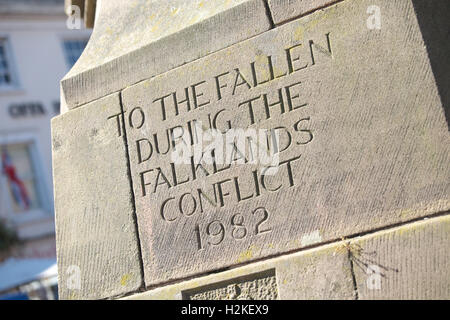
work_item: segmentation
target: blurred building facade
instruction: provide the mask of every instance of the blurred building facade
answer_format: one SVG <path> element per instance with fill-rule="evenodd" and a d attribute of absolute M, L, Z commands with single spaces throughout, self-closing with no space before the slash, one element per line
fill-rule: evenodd
<path fill-rule="evenodd" d="M 11 248 L 0 252 L 0 264 L 12 258 L 18 261 L 44 259 L 56 259 L 52 175 L 50 120 L 59 113 L 59 81 L 69 70 L 81 54 L 88 40 L 91 31 L 86 29 L 69 29 L 66 24 L 67 18 L 64 12 L 64 0 L 0 0 L 0 222 L 16 234 L 19 242 Z M 2 275 L 0 275 L 0 293 L 10 289 L 2 288 Z"/>

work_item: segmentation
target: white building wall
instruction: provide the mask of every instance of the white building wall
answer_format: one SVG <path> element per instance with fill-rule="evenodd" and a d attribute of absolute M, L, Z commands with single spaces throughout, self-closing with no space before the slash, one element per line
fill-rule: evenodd
<path fill-rule="evenodd" d="M 14 88 L 5 90 L 0 89 L 0 145 L 17 141 L 33 141 L 32 153 L 33 161 L 37 169 L 35 173 L 38 180 L 38 186 L 42 195 L 42 209 L 18 214 L 11 211 L 6 188 L 7 184 L 6 175 L 0 174 L 0 189 L 0 217 L 5 218 L 16 226 L 19 236 L 24 239 L 41 237 L 54 234 L 53 192 L 52 179 L 51 144 L 50 119 L 58 114 L 54 105 L 59 103 L 59 80 L 69 71 L 69 66 L 66 62 L 63 43 L 64 39 L 88 39 L 90 35 L 90 30 L 71 30 L 66 27 L 66 17 L 62 12 L 60 16 L 25 15 L 15 16 L 0 16 L 0 38 L 6 38 L 8 42 L 9 60 L 16 82 Z M 10 107 L 15 104 L 28 104 L 30 103 L 41 103 L 45 109 L 45 114 L 27 115 L 15 118 L 10 115 Z"/>

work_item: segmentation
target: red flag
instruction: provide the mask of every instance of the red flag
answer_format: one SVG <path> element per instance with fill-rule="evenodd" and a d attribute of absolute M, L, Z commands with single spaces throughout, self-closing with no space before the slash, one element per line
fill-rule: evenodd
<path fill-rule="evenodd" d="M 22 180 L 18 177 L 16 173 L 16 169 L 12 162 L 11 158 L 7 152 L 6 148 L 2 148 L 2 162 L 3 172 L 6 176 L 8 180 L 14 199 L 18 206 L 19 206 L 26 210 L 30 208 L 30 200 L 25 186 Z"/>

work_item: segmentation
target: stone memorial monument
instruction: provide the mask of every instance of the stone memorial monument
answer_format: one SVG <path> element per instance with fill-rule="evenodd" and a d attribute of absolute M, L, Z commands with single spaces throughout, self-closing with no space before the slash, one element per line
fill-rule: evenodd
<path fill-rule="evenodd" d="M 131 0 L 67 1 L 82 7 L 87 24 L 94 26 L 92 36 L 82 56 L 61 82 L 62 114 L 52 120 L 52 131 L 58 267 L 60 298 L 69 299 L 450 299 L 450 173 L 449 92 L 450 76 L 449 1 L 397 0 Z"/>

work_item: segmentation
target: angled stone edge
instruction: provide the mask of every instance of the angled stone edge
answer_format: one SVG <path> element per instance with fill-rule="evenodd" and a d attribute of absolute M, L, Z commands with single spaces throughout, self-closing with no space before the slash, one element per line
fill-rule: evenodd
<path fill-rule="evenodd" d="M 118 124 L 116 119 L 108 119 L 111 113 L 120 113 L 119 94 L 114 94 L 78 108 L 71 112 L 52 119 L 52 140 L 57 249 L 59 294 L 61 299 L 100 299 L 131 292 L 140 288 L 144 280 L 141 270 L 139 248 L 133 214 L 132 196 L 128 176 L 126 149 L 123 137 L 118 137 Z"/>
<path fill-rule="evenodd" d="M 325 245 L 318 248 L 274 258 L 229 270 L 158 288 L 142 293 L 129 296 L 122 299 L 137 300 L 222 299 L 250 299 L 254 300 L 263 299 L 354 299 L 355 295 L 348 255 L 345 250 L 340 250 L 344 243 L 336 243 L 329 245 Z M 277 282 L 272 285 L 271 280 Z M 266 292 L 267 296 L 260 293 Z M 272 274 L 272 278 L 266 276 Z"/>
<path fill-rule="evenodd" d="M 264 275 L 275 275 L 277 292 L 276 299 L 421 299 L 448 299 L 450 283 L 449 268 L 449 249 L 450 214 L 416 222 L 377 232 L 350 240 L 346 240 L 244 266 L 234 269 L 158 288 L 123 298 L 129 300 L 151 300 L 213 298 L 233 299 L 242 298 L 254 298 L 250 295 L 238 296 L 234 292 L 246 293 L 240 287 L 253 279 L 253 286 L 257 287 Z M 364 263 L 378 273 L 361 269 Z"/>
<path fill-rule="evenodd" d="M 357 285 L 358 299 L 450 299 L 450 215 L 443 216 L 424 220 L 390 230 L 380 232 L 352 241 L 350 246 L 352 263 Z"/>
<path fill-rule="evenodd" d="M 209 54 L 268 30 L 271 26 L 263 0 L 218 0 L 195 2 L 180 0 L 168 1 L 150 1 L 138 0 L 132 4 L 119 0 L 110 0 L 97 2 L 97 16 L 92 36 L 83 54 L 74 66 L 62 80 L 61 109 L 63 113 L 76 107 L 122 89 L 128 86 Z"/>
<path fill-rule="evenodd" d="M 290 1 L 282 0 L 268 0 L 270 10 L 273 20 L 276 25 L 283 23 L 301 16 L 320 8 L 333 4 L 343 0 L 288 0 Z"/>

